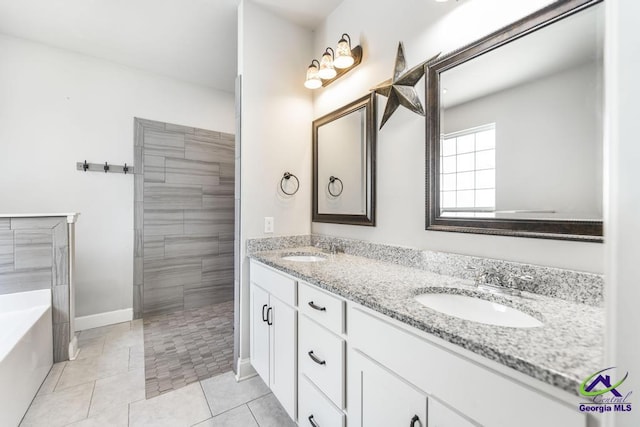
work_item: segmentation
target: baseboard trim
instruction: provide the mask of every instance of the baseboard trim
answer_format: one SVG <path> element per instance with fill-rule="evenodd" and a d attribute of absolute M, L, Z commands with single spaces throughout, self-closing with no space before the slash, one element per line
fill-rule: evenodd
<path fill-rule="evenodd" d="M 80 317 L 75 317 L 75 330 L 79 331 L 128 321 L 133 320 L 133 309 L 131 308 L 118 310 Z"/>
<path fill-rule="evenodd" d="M 237 366 L 238 367 L 236 376 L 236 381 L 240 381 L 248 379 L 257 375 L 257 373 L 251 364 L 249 358 L 242 359 L 238 357 Z"/>
<path fill-rule="evenodd" d="M 69 346 L 69 360 L 75 360 L 78 354 L 79 349 L 78 348 L 77 336 L 73 336 L 73 337 L 70 341 Z"/>

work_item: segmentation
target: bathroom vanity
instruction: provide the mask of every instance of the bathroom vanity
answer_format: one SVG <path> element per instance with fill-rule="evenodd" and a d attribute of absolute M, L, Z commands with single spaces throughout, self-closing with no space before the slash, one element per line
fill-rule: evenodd
<path fill-rule="evenodd" d="M 480 292 L 472 280 L 466 279 L 473 267 L 460 262 L 461 277 L 439 274 L 423 269 L 343 253 L 329 254 L 312 247 L 257 252 L 251 255 L 250 273 L 251 315 L 251 363 L 290 415 L 300 426 L 478 426 L 595 426 L 598 421 L 579 412 L 578 388 L 583 379 L 602 368 L 604 310 L 597 304 L 597 295 L 584 294 L 573 301 L 525 291 L 520 297 Z M 416 297 L 424 294 L 465 296 L 498 304 L 538 320 L 541 326 L 531 327 L 500 326 L 482 323 L 448 315 L 423 305 Z"/>

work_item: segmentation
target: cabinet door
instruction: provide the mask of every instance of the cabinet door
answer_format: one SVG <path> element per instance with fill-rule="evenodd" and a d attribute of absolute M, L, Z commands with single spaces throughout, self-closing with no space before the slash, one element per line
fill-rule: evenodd
<path fill-rule="evenodd" d="M 296 310 L 270 294 L 270 304 L 273 310 L 269 313 L 271 341 L 271 372 L 269 386 L 274 394 L 292 419 L 296 420 L 296 383 L 297 361 L 297 321 Z"/>
<path fill-rule="evenodd" d="M 427 397 L 424 393 L 356 350 L 351 350 L 348 359 L 348 400 L 349 426 L 368 427 L 379 427 L 400 426 L 427 427 Z"/>
<path fill-rule="evenodd" d="M 441 403 L 431 398 L 430 398 L 428 403 L 429 427 L 475 427 L 476 425 L 459 414 L 448 408 Z"/>
<path fill-rule="evenodd" d="M 267 322 L 263 320 L 267 314 L 269 307 L 269 294 L 261 288 L 251 282 L 250 289 L 250 354 L 251 364 L 266 384 L 269 384 L 270 380 L 269 372 L 270 342 L 269 326 Z"/>
<path fill-rule="evenodd" d="M 299 375 L 298 404 L 298 414 L 299 418 L 298 423 L 300 427 L 344 427 L 345 421 L 345 414 L 329 400 L 304 374 Z"/>

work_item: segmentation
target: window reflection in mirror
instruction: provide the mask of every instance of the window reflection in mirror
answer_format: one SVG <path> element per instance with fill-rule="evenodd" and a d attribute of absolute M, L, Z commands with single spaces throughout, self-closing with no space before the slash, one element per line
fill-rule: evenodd
<path fill-rule="evenodd" d="M 472 215 L 476 217 L 482 217 L 495 211 L 495 122 L 485 125 L 443 135 L 440 162 L 440 180 L 441 184 L 440 201 L 443 216 L 463 216 Z"/>

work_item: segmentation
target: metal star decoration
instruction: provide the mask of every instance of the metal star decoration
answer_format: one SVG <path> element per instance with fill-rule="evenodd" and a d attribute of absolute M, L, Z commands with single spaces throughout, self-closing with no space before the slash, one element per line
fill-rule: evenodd
<path fill-rule="evenodd" d="M 373 88 L 371 90 L 388 98 L 381 123 L 380 128 L 381 129 L 397 108 L 401 105 L 418 114 L 424 116 L 425 112 L 417 93 L 414 87 L 424 74 L 424 65 L 429 62 L 438 57 L 439 53 L 430 59 L 419 64 L 405 72 L 407 67 L 404 52 L 403 42 L 399 42 L 397 54 L 395 62 L 393 78 L 387 80 L 379 84 Z"/>

